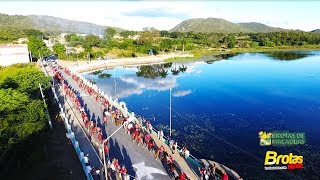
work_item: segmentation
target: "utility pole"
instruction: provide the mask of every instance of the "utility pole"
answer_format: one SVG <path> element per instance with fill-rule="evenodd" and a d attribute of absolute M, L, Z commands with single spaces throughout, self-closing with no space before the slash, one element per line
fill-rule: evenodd
<path fill-rule="evenodd" d="M 170 88 L 170 134 L 169 132 L 170 136 L 170 140 L 171 139 L 172 131 L 172 88 Z"/>

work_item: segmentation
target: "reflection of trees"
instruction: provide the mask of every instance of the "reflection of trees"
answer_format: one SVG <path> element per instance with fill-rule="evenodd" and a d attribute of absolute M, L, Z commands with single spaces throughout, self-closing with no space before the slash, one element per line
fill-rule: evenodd
<path fill-rule="evenodd" d="M 171 70 L 172 74 L 174 75 L 178 75 L 180 73 L 180 69 L 177 69 L 176 64 L 175 62 L 175 66 L 174 69 Z"/>
<path fill-rule="evenodd" d="M 108 73 L 102 73 L 97 76 L 101 79 L 104 78 L 108 78 L 109 79 L 112 75 Z"/>
<path fill-rule="evenodd" d="M 160 73 L 161 78 L 165 78 L 168 74 L 168 71 L 163 69 Z"/>
<path fill-rule="evenodd" d="M 216 61 L 218 61 L 228 59 L 237 55 L 239 54 L 237 53 L 231 53 L 229 54 L 212 55 L 209 55 L 204 57 L 205 60 L 204 60 L 207 64 L 211 64 L 215 62 Z"/>
<path fill-rule="evenodd" d="M 172 67 L 172 63 L 167 63 L 163 64 L 164 68 L 168 68 Z"/>
<path fill-rule="evenodd" d="M 181 65 L 183 66 L 179 66 L 179 70 L 182 72 L 185 72 L 187 70 L 187 66 Z"/>
<path fill-rule="evenodd" d="M 157 77 L 160 77 L 165 78 L 168 74 L 167 70 L 164 69 L 164 65 L 160 64 L 156 64 L 158 65 L 146 65 L 138 67 L 138 71 L 136 73 L 137 76 L 140 77 L 148 78 L 153 79 Z"/>
<path fill-rule="evenodd" d="M 175 68 L 176 69 L 172 69 L 171 71 L 173 75 L 178 75 L 180 72 L 180 70 Z"/>
<path fill-rule="evenodd" d="M 295 60 L 303 58 L 309 56 L 309 54 L 307 54 L 296 52 L 267 52 L 264 54 L 266 54 L 276 60 Z"/>
<path fill-rule="evenodd" d="M 100 70 L 96 70 L 98 71 L 95 71 L 89 74 L 95 75 L 97 75 L 103 72 Z"/>

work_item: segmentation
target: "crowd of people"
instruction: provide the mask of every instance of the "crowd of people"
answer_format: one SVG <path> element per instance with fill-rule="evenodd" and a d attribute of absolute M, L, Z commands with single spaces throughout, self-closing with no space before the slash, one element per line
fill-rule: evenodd
<path fill-rule="evenodd" d="M 102 126 L 106 126 L 109 120 L 117 126 L 123 125 L 124 131 L 131 136 L 132 141 L 138 145 L 146 148 L 153 153 L 156 160 L 159 160 L 168 165 L 168 172 L 171 177 L 180 180 L 189 179 L 184 172 L 177 173 L 173 156 L 169 155 L 163 146 L 157 147 L 154 140 L 151 136 L 153 128 L 152 124 L 147 120 L 143 118 L 138 118 L 138 121 L 126 123 L 128 117 L 117 108 L 107 101 L 108 100 L 90 85 L 85 83 L 80 77 L 75 74 L 73 74 L 66 68 L 64 69 L 66 74 L 70 76 L 78 83 L 79 87 L 85 90 L 94 99 L 104 107 L 102 118 L 102 125 L 92 120 L 90 120 L 86 111 L 83 105 L 83 101 L 77 96 L 77 92 L 69 85 L 67 81 L 56 68 L 53 68 L 54 75 L 61 83 L 66 94 L 73 99 L 78 111 L 81 115 L 85 128 L 90 135 L 99 141 L 102 146 L 107 158 L 109 154 L 110 148 L 107 142 L 103 143 L 103 139 Z M 117 174 L 123 180 L 130 179 L 125 166 L 120 166 L 118 160 L 114 158 L 111 163 L 108 159 L 108 170 L 107 175 L 112 179 L 112 174 Z M 201 174 L 201 179 L 214 179 L 215 175 L 215 166 L 204 167 L 204 166 L 199 169 Z M 87 173 L 91 173 L 94 177 L 99 178 L 100 170 L 96 170 L 88 164 L 86 168 Z M 178 145 L 176 141 L 170 139 L 169 144 L 172 154 L 178 151 Z M 190 153 L 186 146 L 183 146 L 180 152 L 181 156 L 186 158 L 189 157 Z M 164 141 L 164 134 L 161 129 L 157 134 L 159 140 Z M 227 175 L 223 175 L 223 180 L 228 180 L 224 176 L 229 176 L 225 173 Z M 88 160 L 88 155 L 84 157 Z M 61 66 L 57 67 L 62 70 Z"/>

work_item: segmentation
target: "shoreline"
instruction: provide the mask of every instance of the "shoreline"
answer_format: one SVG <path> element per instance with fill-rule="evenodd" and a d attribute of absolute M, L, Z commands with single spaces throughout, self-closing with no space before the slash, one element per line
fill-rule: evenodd
<path fill-rule="evenodd" d="M 74 61 L 58 60 L 58 62 L 64 66 L 71 68 L 77 72 L 80 73 L 90 72 L 98 70 L 102 70 L 106 68 L 110 68 L 120 66 L 126 66 L 158 64 L 172 62 L 184 62 L 197 61 L 202 57 L 210 55 L 214 56 L 231 54 L 238 53 L 259 53 L 263 52 L 292 51 L 305 51 L 320 50 L 320 45 L 318 46 L 306 46 L 302 47 L 298 46 L 291 46 L 293 47 L 287 46 L 272 47 L 256 48 L 236 48 L 224 50 L 214 50 L 193 51 L 195 52 L 186 51 L 183 55 L 182 52 L 176 53 L 171 53 L 163 55 L 158 55 L 130 58 L 123 58 L 108 60 L 94 60 L 90 63 L 87 61 Z M 217 61 L 221 59 L 214 59 L 211 61 Z"/>
<path fill-rule="evenodd" d="M 320 45 L 314 45 L 310 46 L 282 46 L 270 47 L 250 48 L 237 48 L 222 50 L 218 50 L 214 49 L 210 50 L 197 51 L 193 51 L 194 57 L 191 58 L 187 57 L 175 57 L 166 59 L 165 62 L 174 62 L 179 61 L 181 62 L 196 61 L 196 59 L 200 58 L 207 55 L 213 55 L 213 56 L 217 55 L 221 55 L 239 53 L 260 53 L 265 52 L 290 51 L 305 51 L 320 50 Z"/>
<path fill-rule="evenodd" d="M 59 64 L 74 70 L 75 71 L 79 73 L 89 72 L 103 69 L 113 67 L 121 66 L 138 65 L 143 65 L 154 64 L 165 63 L 165 60 L 169 58 L 174 58 L 179 57 L 183 58 L 187 57 L 192 59 L 195 55 L 187 53 L 186 54 L 170 53 L 170 54 L 151 56 L 144 57 L 126 58 L 107 60 L 94 60 L 90 63 L 87 62 L 89 61 L 72 61 L 58 60 Z"/>

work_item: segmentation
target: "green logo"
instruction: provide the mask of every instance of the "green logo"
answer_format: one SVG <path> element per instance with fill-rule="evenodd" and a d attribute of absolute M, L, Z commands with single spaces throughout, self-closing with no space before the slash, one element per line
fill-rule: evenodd
<path fill-rule="evenodd" d="M 299 132 L 294 132 L 278 131 L 268 132 L 264 131 L 260 131 L 259 134 L 260 142 L 260 146 L 272 146 L 270 145 L 277 146 L 285 146 L 296 145 L 305 144 L 305 133 Z"/>

